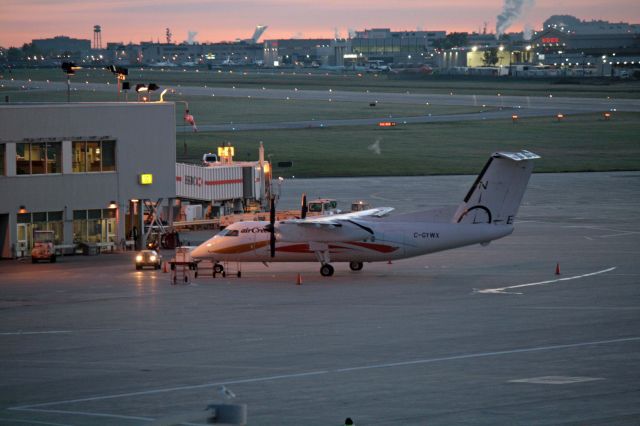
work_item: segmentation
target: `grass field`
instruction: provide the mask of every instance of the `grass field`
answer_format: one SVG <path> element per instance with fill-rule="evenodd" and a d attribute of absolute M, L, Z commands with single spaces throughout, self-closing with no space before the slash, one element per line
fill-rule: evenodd
<path fill-rule="evenodd" d="M 263 141 L 272 162 L 293 161 L 293 167 L 275 170 L 276 175 L 304 177 L 409 175 L 477 173 L 487 155 L 494 151 L 528 149 L 542 155 L 543 159 L 536 163 L 536 172 L 640 170 L 640 113 L 615 113 L 608 122 L 598 114 L 569 116 L 562 123 L 550 118 L 521 119 L 515 124 L 508 120 L 495 120 L 403 125 L 388 129 L 371 126 L 336 127 L 290 130 L 201 133 L 180 133 L 175 137 L 178 161 L 198 162 L 204 152 L 215 151 L 220 144 L 229 142 L 236 146 L 236 160 L 256 159 L 259 142 Z M 130 80 L 176 85 L 239 85 L 291 88 L 331 87 L 337 90 L 451 91 L 455 93 L 493 93 L 497 90 L 504 94 L 547 95 L 551 90 L 554 95 L 639 97 L 638 84 L 633 82 L 609 86 L 570 85 L 563 88 L 548 82 L 516 82 L 497 79 L 489 82 L 445 81 L 390 81 L 380 76 L 328 75 L 272 75 L 210 72 L 144 71 L 130 70 Z M 186 100 L 199 124 L 243 123 L 421 115 L 454 114 L 480 111 L 480 108 L 393 104 L 380 104 L 371 108 L 367 103 L 314 101 L 297 101 L 196 96 L 180 97 L 176 94 L 167 96 L 167 100 Z M 0 89 L 0 94 L 10 96 L 11 101 L 38 102 L 66 102 L 66 91 Z M 64 80 L 65 76 L 59 69 L 43 70 L 16 70 L 11 74 L 15 79 Z M 114 101 L 115 95 L 109 93 L 78 90 L 71 93 L 73 101 Z M 91 81 L 114 82 L 113 75 L 103 70 L 82 70 L 74 78 L 76 82 Z M 176 124 L 182 124 L 182 104 L 176 104 Z M 188 154 L 183 153 L 183 145 L 188 146 Z"/>
<path fill-rule="evenodd" d="M 334 101 L 330 102 L 276 99 L 239 98 L 200 96 L 181 96 L 169 94 L 164 99 L 168 101 L 188 101 L 190 110 L 199 125 L 207 124 L 250 123 L 365 118 L 389 118 L 406 116 L 458 114 L 488 111 L 495 108 L 464 106 L 443 106 L 408 104 L 378 103 L 374 108 L 365 102 Z M 11 102 L 67 102 L 67 91 L 23 90 L 0 89 L 0 94 L 9 95 Z M 97 91 L 77 90 L 71 93 L 71 101 L 82 102 L 116 101 L 114 94 Z M 176 124 L 183 125 L 182 113 L 184 109 L 184 104 L 176 104 Z M 128 99 L 135 100 L 135 94 L 130 94 Z"/>
<path fill-rule="evenodd" d="M 522 119 L 514 125 L 510 120 L 405 125 L 390 129 L 381 129 L 371 126 L 249 132 L 192 133 L 176 136 L 178 161 L 199 161 L 203 152 L 214 151 L 220 143 L 229 142 L 236 146 L 236 160 L 256 159 L 259 141 L 263 141 L 267 154 L 271 154 L 273 162 L 293 161 L 293 168 L 275 169 L 275 175 L 286 177 L 419 175 L 440 174 L 476 174 L 486 156 L 494 151 L 528 149 L 544 157 L 536 165 L 536 172 L 607 171 L 616 170 L 638 170 L 640 166 L 640 113 L 619 113 L 608 122 L 599 115 L 570 116 L 560 123 L 548 118 Z M 188 145 L 188 156 L 183 155 L 183 142 Z M 377 142 L 381 153 L 377 155 L 372 146 Z"/>
<path fill-rule="evenodd" d="M 229 70 L 219 71 L 174 69 L 168 70 L 130 68 L 128 79 L 132 84 L 154 82 L 162 86 L 199 86 L 267 88 L 272 89 L 290 89 L 296 87 L 303 89 L 363 91 L 429 93 L 445 93 L 485 95 L 492 94 L 534 96 L 558 96 L 640 98 L 640 81 L 628 81 L 576 80 L 571 84 L 558 84 L 559 80 L 523 80 L 503 78 L 491 78 L 479 80 L 471 80 L 466 77 L 449 77 L 433 76 L 418 80 L 390 80 L 386 75 L 346 73 L 338 74 L 288 70 L 284 71 L 265 70 L 237 71 Z M 3 73 L 4 78 L 62 81 L 66 80 L 66 76 L 60 69 L 23 69 L 13 70 L 10 75 L 5 69 Z M 90 81 L 115 84 L 115 77 L 105 69 L 82 69 L 72 79 L 76 82 Z"/>

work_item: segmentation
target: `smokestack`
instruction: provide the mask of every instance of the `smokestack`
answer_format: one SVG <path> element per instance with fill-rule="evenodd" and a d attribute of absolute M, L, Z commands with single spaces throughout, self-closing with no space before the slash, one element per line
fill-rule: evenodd
<path fill-rule="evenodd" d="M 502 11 L 497 17 L 496 24 L 496 37 L 498 37 L 504 33 L 514 21 L 522 15 L 524 7 L 533 6 L 534 0 L 505 0 Z"/>

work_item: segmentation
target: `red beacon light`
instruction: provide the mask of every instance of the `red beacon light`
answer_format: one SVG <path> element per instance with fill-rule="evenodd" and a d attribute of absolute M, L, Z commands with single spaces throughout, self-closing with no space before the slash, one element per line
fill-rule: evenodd
<path fill-rule="evenodd" d="M 380 127 L 392 127 L 396 126 L 396 122 L 392 121 L 381 121 L 383 122 L 379 122 L 378 125 Z"/>

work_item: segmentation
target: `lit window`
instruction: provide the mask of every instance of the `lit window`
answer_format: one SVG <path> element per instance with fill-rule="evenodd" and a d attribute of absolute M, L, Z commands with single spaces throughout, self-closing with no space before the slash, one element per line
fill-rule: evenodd
<path fill-rule="evenodd" d="M 113 242 L 117 239 L 115 235 L 116 223 L 115 210 L 109 209 L 93 209 L 89 210 L 73 210 L 73 239 L 74 243 L 83 243 L 88 242 L 92 243 L 105 242 Z"/>
<path fill-rule="evenodd" d="M 116 170 L 115 146 L 115 141 L 109 140 L 107 141 L 74 141 L 72 146 L 73 156 L 73 173 L 94 172 L 107 172 Z"/>
<path fill-rule="evenodd" d="M 47 143 L 16 143 L 16 173 L 19 175 L 57 173 L 61 173 L 61 142 L 49 142 Z"/>

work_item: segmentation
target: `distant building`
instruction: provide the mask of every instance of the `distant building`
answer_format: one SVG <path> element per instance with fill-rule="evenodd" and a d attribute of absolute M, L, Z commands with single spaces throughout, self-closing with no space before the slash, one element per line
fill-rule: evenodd
<path fill-rule="evenodd" d="M 201 51 L 201 56 L 203 61 L 209 64 L 218 65 L 248 65 L 261 64 L 263 60 L 263 43 L 253 43 L 245 41 L 231 42 L 209 43 L 200 45 Z"/>
<path fill-rule="evenodd" d="M 539 32 L 534 33 L 531 42 L 538 53 L 549 54 L 561 52 L 572 52 L 579 51 L 587 55 L 598 55 L 615 53 L 619 55 L 627 53 L 637 54 L 640 53 L 640 33 L 627 32 L 621 33 L 577 33 L 565 31 L 555 28 L 547 28 Z"/>
<path fill-rule="evenodd" d="M 220 65 L 249 65 L 262 63 L 263 55 L 263 48 L 262 44 L 249 43 L 244 41 L 229 42 L 198 44 L 190 44 L 184 43 L 180 44 L 166 43 L 144 42 L 137 44 L 108 43 L 106 56 L 115 63 L 126 65 L 146 65 L 173 66 L 207 64 Z"/>
<path fill-rule="evenodd" d="M 306 65 L 311 66 L 314 62 L 319 63 L 322 57 L 328 56 L 327 50 L 331 47 L 333 39 L 273 39 L 271 40 L 265 40 L 263 48 L 264 65 L 270 67 L 275 66 Z"/>
<path fill-rule="evenodd" d="M 356 32 L 355 37 L 351 38 L 351 48 L 353 53 L 364 58 L 364 60 L 379 60 L 389 63 L 414 63 L 419 64 L 425 62 L 425 55 L 432 51 L 434 41 L 445 38 L 447 31 L 392 31 L 388 28 L 374 28 Z"/>
<path fill-rule="evenodd" d="M 600 20 L 584 21 L 570 15 L 553 15 L 543 23 L 543 30 L 550 29 L 555 29 L 567 33 L 571 33 L 584 35 L 589 34 L 605 34 L 609 35 L 613 34 L 636 33 L 640 33 L 640 24 L 631 24 L 623 22 L 614 23 L 606 21 Z"/>
<path fill-rule="evenodd" d="M 45 55 L 61 55 L 68 53 L 77 56 L 83 56 L 91 51 L 91 40 L 87 39 L 75 39 L 65 36 L 55 36 L 57 37 L 46 39 L 33 39 L 32 42 L 33 46 Z"/>
<path fill-rule="evenodd" d="M 627 75 L 640 65 L 640 33 L 628 32 L 600 33 L 583 33 L 563 31 L 560 29 L 551 27 L 535 33 L 532 38 L 531 43 L 536 52 L 539 63 L 561 69 L 564 75 L 591 75 L 618 76 Z"/>

